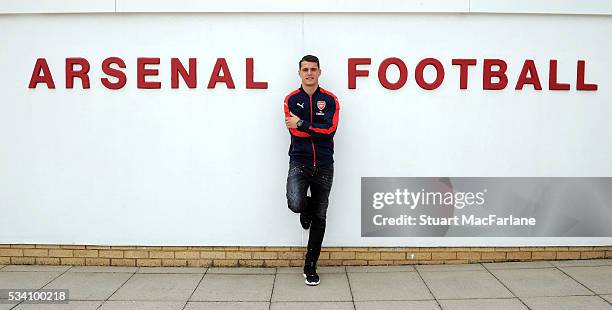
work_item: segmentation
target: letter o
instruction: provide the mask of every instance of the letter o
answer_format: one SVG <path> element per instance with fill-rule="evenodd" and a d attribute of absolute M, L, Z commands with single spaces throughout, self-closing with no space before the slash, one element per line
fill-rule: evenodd
<path fill-rule="evenodd" d="M 391 90 L 396 90 L 404 86 L 406 82 L 408 77 L 408 73 L 407 68 L 404 62 L 400 58 L 390 57 L 392 58 L 387 58 L 382 61 L 379 67 L 378 73 L 378 77 L 381 84 L 384 87 Z M 387 70 L 390 65 L 394 65 L 398 67 L 399 71 L 399 78 L 397 82 L 393 83 L 389 82 L 387 78 Z"/>
<path fill-rule="evenodd" d="M 443 66 L 440 61 L 434 58 L 427 58 L 420 61 L 417 65 L 415 69 L 415 78 L 418 85 L 423 89 L 428 90 L 432 90 L 438 88 L 442 83 L 444 79 L 445 72 Z M 437 71 L 436 78 L 432 83 L 427 83 L 423 76 L 424 68 L 429 65 L 433 65 Z"/>

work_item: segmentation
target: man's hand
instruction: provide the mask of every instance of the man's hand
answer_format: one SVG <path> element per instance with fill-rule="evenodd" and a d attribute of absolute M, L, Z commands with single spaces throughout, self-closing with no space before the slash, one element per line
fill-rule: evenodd
<path fill-rule="evenodd" d="M 285 123 L 287 128 L 293 129 L 297 128 L 297 124 L 300 119 L 300 118 L 295 115 L 291 112 L 290 113 L 291 117 L 286 117 L 285 119 Z"/>

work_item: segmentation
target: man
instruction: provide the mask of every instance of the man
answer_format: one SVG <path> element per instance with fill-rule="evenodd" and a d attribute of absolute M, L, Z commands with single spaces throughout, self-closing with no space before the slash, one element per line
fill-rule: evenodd
<path fill-rule="evenodd" d="M 305 284 L 310 285 L 318 285 L 320 281 L 316 269 L 316 264 L 320 253 L 326 225 L 326 215 L 328 204 L 328 199 L 333 179 L 333 151 L 334 146 L 333 137 L 337 128 L 340 108 L 338 100 L 334 94 L 319 87 L 318 80 L 321 74 L 318 57 L 307 55 L 299 61 L 299 75 L 301 79 L 301 87 L 288 95 L 284 101 L 285 124 L 291 134 L 291 145 L 289 150 L 290 162 L 287 180 L 287 198 L 288 206 L 293 212 L 300 213 L 300 223 L 304 229 L 310 228 L 304 270 Z M 306 196 L 309 188 L 312 196 Z"/>

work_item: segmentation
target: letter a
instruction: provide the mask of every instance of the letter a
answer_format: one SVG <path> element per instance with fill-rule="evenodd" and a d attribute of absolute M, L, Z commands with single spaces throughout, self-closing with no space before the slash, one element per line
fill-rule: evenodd
<path fill-rule="evenodd" d="M 49 68 L 45 58 L 38 58 L 35 65 L 29 84 L 28 88 L 36 88 L 37 84 L 41 83 L 45 83 L 49 89 L 55 89 L 55 85 Z M 41 76 L 41 70 L 43 74 Z"/>

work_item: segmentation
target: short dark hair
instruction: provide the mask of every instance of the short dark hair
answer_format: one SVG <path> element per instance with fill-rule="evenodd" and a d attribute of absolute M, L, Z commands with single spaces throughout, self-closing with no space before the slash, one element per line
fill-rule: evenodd
<path fill-rule="evenodd" d="M 318 57 L 317 57 L 313 55 L 306 55 L 304 56 L 303 56 L 299 63 L 299 68 L 301 71 L 301 66 L 302 62 L 306 61 L 307 62 L 312 62 L 316 63 L 318 68 L 320 68 L 319 60 Z"/>

